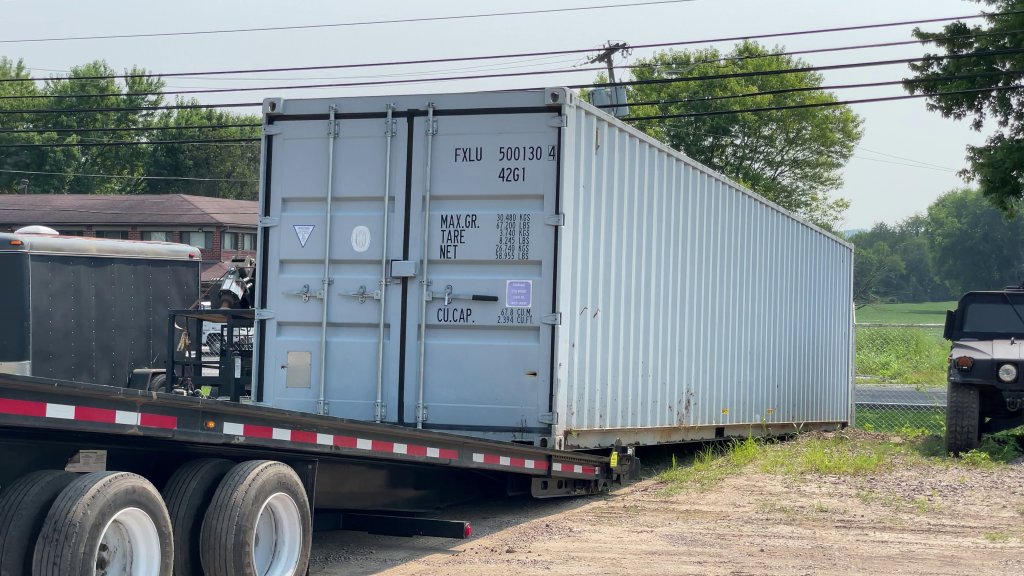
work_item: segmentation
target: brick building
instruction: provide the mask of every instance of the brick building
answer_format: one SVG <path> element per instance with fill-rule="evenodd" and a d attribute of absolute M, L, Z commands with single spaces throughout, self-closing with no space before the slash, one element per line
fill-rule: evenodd
<path fill-rule="evenodd" d="M 9 194 L 0 196 L 0 231 L 13 231 L 28 225 L 42 225 L 55 229 L 63 235 L 184 243 L 200 248 L 202 256 L 204 281 L 218 278 L 229 268 L 225 263 L 238 254 L 256 256 L 257 202 L 183 195 L 79 195 Z"/>

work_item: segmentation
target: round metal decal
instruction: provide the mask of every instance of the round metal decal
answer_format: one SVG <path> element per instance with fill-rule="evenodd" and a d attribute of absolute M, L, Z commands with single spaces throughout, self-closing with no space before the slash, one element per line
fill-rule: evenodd
<path fill-rule="evenodd" d="M 351 242 L 353 249 L 359 252 L 364 252 L 370 247 L 371 239 L 370 230 L 365 226 L 358 226 L 353 229 L 351 236 Z"/>

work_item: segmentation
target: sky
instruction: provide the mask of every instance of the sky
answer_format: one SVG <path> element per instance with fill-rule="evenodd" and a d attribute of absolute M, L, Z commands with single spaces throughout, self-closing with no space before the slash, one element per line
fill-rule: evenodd
<path fill-rule="evenodd" d="M 160 2 L 129 0 L 0 0 L 4 24 L 0 32 L 0 54 L 23 61 L 41 77 L 99 58 L 120 70 L 137 65 L 159 73 L 346 64 L 592 48 L 610 40 L 639 44 L 677 42 L 977 14 L 977 2 L 961 0 L 697 0 L 683 3 L 547 14 L 266 32 L 55 42 L 12 42 L 18 40 L 73 36 L 173 32 L 356 22 L 616 4 L 643 0 L 520 0 L 513 2 L 438 0 L 319 1 L 219 0 Z M 845 186 L 835 194 L 851 201 L 843 230 L 867 228 L 878 222 L 892 223 L 924 210 L 939 194 L 965 184 L 955 173 L 965 167 L 965 146 L 983 144 L 986 134 L 972 131 L 966 122 L 956 122 L 927 111 L 923 99 L 852 106 L 864 120 L 864 138 L 844 173 Z M 364 81 L 387 75 L 457 75 L 569 68 L 581 59 L 571 56 L 365 69 L 168 79 L 168 90 Z M 198 96 L 202 103 L 255 102 L 274 95 L 291 98 L 453 92 L 578 84 L 594 80 L 593 72 L 378 87 L 273 90 Z M 890 28 L 790 37 L 777 41 L 790 51 L 909 40 L 913 25 Z M 913 45 L 804 56 L 812 66 L 916 57 L 926 49 Z M 905 65 L 824 72 L 826 85 L 900 80 L 910 75 Z M 905 95 L 899 86 L 840 91 L 842 100 Z M 650 56 L 653 50 L 636 50 L 628 60 Z M 923 29 L 940 31 L 942 24 L 928 24 Z M 728 51 L 732 42 L 714 45 Z"/>

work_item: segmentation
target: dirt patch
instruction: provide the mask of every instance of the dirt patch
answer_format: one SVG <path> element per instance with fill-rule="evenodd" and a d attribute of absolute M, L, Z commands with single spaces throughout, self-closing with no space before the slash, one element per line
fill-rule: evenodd
<path fill-rule="evenodd" d="M 984 470 L 934 462 L 877 474 L 849 476 L 762 474 L 749 468 L 705 490 L 687 489 L 668 497 L 660 483 L 649 479 L 604 497 L 564 501 L 502 501 L 461 509 L 455 513 L 473 521 L 479 535 L 468 541 L 384 538 L 348 533 L 317 536 L 311 574 L 330 576 L 357 574 L 407 575 L 578 574 L 796 575 L 927 574 L 1024 574 L 1024 467 L 1016 465 Z"/>

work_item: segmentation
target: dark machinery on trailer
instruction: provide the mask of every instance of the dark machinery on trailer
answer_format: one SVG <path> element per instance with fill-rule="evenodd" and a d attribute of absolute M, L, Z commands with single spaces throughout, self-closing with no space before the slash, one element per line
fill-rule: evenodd
<path fill-rule="evenodd" d="M 231 355 L 233 335 L 254 320 L 254 310 L 225 308 L 212 310 L 172 310 L 161 325 L 168 327 L 167 366 L 134 371 L 131 386 L 115 379 L 109 385 L 9 373 L 0 375 L 0 514 L 0 573 L 15 575 L 143 574 L 275 576 L 306 573 L 312 529 L 349 529 L 382 534 L 469 537 L 469 523 L 425 518 L 416 514 L 479 496 L 500 493 L 533 495 L 542 498 L 594 493 L 635 476 L 639 466 L 630 448 L 615 447 L 610 458 L 404 427 L 289 411 L 244 403 L 252 380 L 240 368 L 243 356 Z M 223 323 L 226 340 L 220 359 L 205 366 L 218 374 L 206 379 L 196 325 L 204 321 Z M 69 262 L 65 271 L 73 275 L 84 269 L 117 265 L 96 255 Z M 21 251 L 12 242 L 55 244 L 67 239 L 0 236 L 9 251 Z M 33 324 L 8 309 L 6 319 Z M 138 254 L 134 270 L 145 270 L 145 256 Z M 22 350 L 5 339 L 2 351 Z"/>

